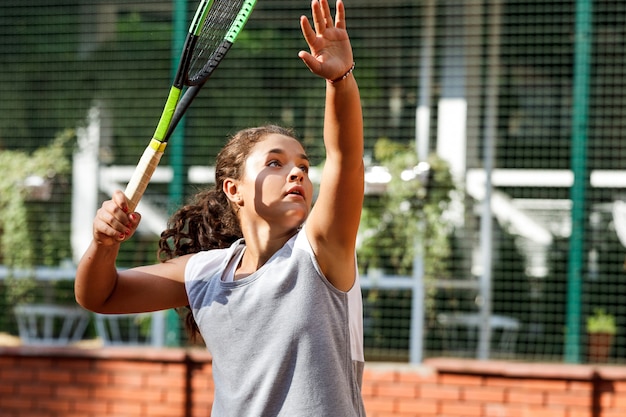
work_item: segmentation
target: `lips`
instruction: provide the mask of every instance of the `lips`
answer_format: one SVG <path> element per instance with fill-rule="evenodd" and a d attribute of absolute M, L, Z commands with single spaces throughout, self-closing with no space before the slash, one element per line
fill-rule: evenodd
<path fill-rule="evenodd" d="M 299 186 L 295 186 L 291 188 L 290 188 L 286 194 L 287 195 L 296 195 L 304 198 L 304 191 L 303 187 Z"/>

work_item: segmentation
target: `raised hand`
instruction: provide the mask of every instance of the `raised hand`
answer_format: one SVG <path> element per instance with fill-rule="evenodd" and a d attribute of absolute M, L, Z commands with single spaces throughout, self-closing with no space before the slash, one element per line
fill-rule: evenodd
<path fill-rule="evenodd" d="M 303 35 L 311 51 L 300 51 L 298 55 L 313 73 L 328 80 L 338 80 L 351 69 L 353 64 L 353 57 L 351 45 L 346 29 L 345 8 L 342 0 L 337 0 L 336 7 L 336 15 L 333 21 L 328 0 L 312 0 L 311 5 L 314 29 L 307 18 L 303 15 L 300 20 Z"/>

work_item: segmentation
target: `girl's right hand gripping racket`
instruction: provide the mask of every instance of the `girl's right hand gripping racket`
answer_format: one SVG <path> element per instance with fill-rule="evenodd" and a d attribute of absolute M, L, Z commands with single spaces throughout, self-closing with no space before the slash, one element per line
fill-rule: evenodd
<path fill-rule="evenodd" d="M 227 53 L 244 26 L 257 0 L 201 0 L 192 22 L 185 42 L 178 69 L 171 88 L 162 114 L 153 137 L 143 154 L 124 192 L 129 201 L 129 210 L 134 211 L 146 188 L 163 154 L 168 140 L 176 126 L 201 88 Z M 183 96 L 182 92 L 184 86 L 188 87 Z"/>

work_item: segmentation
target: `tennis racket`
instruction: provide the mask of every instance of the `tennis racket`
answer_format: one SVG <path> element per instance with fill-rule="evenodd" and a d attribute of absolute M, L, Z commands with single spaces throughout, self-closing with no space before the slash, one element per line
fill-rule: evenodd
<path fill-rule="evenodd" d="M 200 89 L 205 83 L 225 56 L 243 28 L 257 0 L 202 0 L 197 9 L 187 35 L 177 71 L 163 111 L 154 134 L 138 163 L 125 191 L 129 204 L 130 211 L 134 211 L 142 196 L 164 152 L 169 138 Z"/>

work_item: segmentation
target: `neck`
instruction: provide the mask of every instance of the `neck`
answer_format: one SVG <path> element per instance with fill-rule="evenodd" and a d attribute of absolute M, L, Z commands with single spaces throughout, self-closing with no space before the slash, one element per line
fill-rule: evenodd
<path fill-rule="evenodd" d="M 289 231 L 278 235 L 273 236 L 269 233 L 261 231 L 255 227 L 253 234 L 243 229 L 243 234 L 246 247 L 244 254 L 240 263 L 237 268 L 235 275 L 235 279 L 240 279 L 253 273 L 263 266 L 278 250 L 284 246 L 287 241 L 297 233 L 298 229 Z"/>

